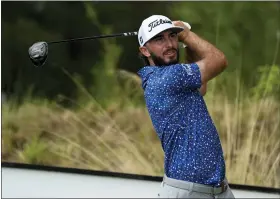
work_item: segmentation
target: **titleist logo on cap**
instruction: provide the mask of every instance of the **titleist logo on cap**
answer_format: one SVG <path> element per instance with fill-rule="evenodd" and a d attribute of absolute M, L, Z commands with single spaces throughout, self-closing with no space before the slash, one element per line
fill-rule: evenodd
<path fill-rule="evenodd" d="M 151 32 L 153 28 L 157 27 L 159 25 L 167 23 L 173 24 L 172 23 L 170 20 L 159 19 L 157 19 L 153 21 L 147 26 L 151 29 L 148 30 L 148 32 Z"/>

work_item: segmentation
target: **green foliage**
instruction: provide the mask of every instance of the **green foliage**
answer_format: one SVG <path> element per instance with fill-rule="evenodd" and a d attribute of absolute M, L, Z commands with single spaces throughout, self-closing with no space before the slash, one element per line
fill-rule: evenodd
<path fill-rule="evenodd" d="M 225 72 L 217 78 L 216 83 L 217 89 L 223 89 L 223 87 L 235 91 L 237 89 L 236 77 L 240 78 L 238 81 L 245 85 L 245 90 L 251 89 L 259 81 L 256 77 L 256 72 L 259 66 L 274 64 L 280 65 L 280 57 L 277 49 L 279 48 L 279 37 L 276 36 L 280 29 L 280 6 L 278 2 L 176 2 L 170 9 L 170 14 L 174 19 L 178 19 L 189 22 L 192 26 L 192 30 L 200 36 L 215 45 L 224 52 L 228 60 L 229 66 Z"/>
<path fill-rule="evenodd" d="M 23 151 L 20 151 L 18 155 L 21 160 L 22 161 L 31 164 L 40 164 L 44 162 L 47 159 L 48 151 L 47 145 L 42 141 L 40 141 L 38 137 L 33 137 L 29 142 L 25 144 Z"/>
<path fill-rule="evenodd" d="M 34 68 L 27 55 L 28 48 L 33 42 L 43 40 L 47 41 L 94 35 L 133 31 L 137 31 L 143 19 L 153 14 L 161 14 L 169 16 L 173 20 L 183 20 L 190 23 L 194 32 L 214 44 L 226 54 L 229 62 L 229 68 L 212 83 L 219 89 L 237 90 L 236 75 L 238 75 L 238 81 L 247 86 L 246 90 L 250 89 L 258 83 L 256 72 L 258 67 L 266 65 L 280 65 L 279 46 L 279 34 L 280 26 L 279 3 L 275 2 L 172 2 L 168 5 L 162 2 L 58 2 L 3 2 L 2 65 L 3 70 L 2 89 L 11 97 L 21 99 L 28 88 L 32 86 L 31 96 L 39 96 L 43 98 L 55 99 L 58 95 L 79 99 L 79 91 L 71 79 L 60 68 L 67 70 L 71 76 L 78 76 L 85 87 L 100 100 L 108 99 L 119 94 L 118 89 L 113 88 L 116 83 L 115 77 L 118 69 L 134 72 L 138 71 L 142 64 L 137 55 L 138 49 L 138 43 L 136 37 L 102 39 L 84 42 L 74 42 L 66 44 L 51 46 L 47 64 L 41 68 Z M 16 12 L 12 15 L 6 10 L 13 10 L 16 6 Z M 111 12 L 118 13 L 117 17 Z"/>
<path fill-rule="evenodd" d="M 120 68 L 135 72 L 142 66 L 141 61 L 137 58 L 138 46 L 137 37 L 130 37 L 114 39 L 113 38 L 79 42 L 73 42 L 50 46 L 49 51 L 49 55 L 46 64 L 40 68 L 35 68 L 32 64 L 28 57 L 28 49 L 35 41 L 49 41 L 94 35 L 133 31 L 137 31 L 143 18 L 156 12 L 166 13 L 166 5 L 160 2 L 135 2 L 131 3 L 123 2 L 3 2 L 2 25 L 2 72 L 3 76 L 2 83 L 2 91 L 8 94 L 9 98 L 17 98 L 18 103 L 22 103 L 26 90 L 33 85 L 31 96 L 52 99 L 56 99 L 59 95 L 74 99 L 78 99 L 77 93 L 79 92 L 72 81 L 64 72 L 61 68 L 65 69 L 73 76 L 79 76 L 84 86 L 89 90 L 94 90 L 95 95 L 104 96 L 106 95 L 98 86 L 105 86 L 103 82 L 107 82 L 107 78 L 112 79 L 110 74 L 115 74 L 115 69 Z M 8 10 L 14 10 L 12 15 Z M 69 103 L 63 101 L 64 106 Z M 140 12 L 135 12 L 135 10 L 143 10 Z M 108 83 L 110 89 L 112 84 Z M 104 72 L 104 68 L 109 70 Z M 95 80 L 99 78 L 104 80 Z"/>
<path fill-rule="evenodd" d="M 280 74 L 280 67 L 276 65 L 268 66 L 270 65 L 266 65 L 258 68 L 258 72 L 259 80 L 257 84 L 252 90 L 254 96 L 258 99 L 269 96 L 276 96 L 278 93 L 278 97 L 279 97 L 280 87 L 280 80 L 279 82 Z"/>
<path fill-rule="evenodd" d="M 116 71 L 120 55 L 122 50 L 116 43 L 114 38 L 110 39 L 105 39 L 100 41 L 101 45 L 101 49 L 98 50 L 101 55 L 102 59 L 98 62 L 94 64 L 91 70 L 92 77 L 93 79 L 93 83 L 90 89 L 90 93 L 103 105 L 107 105 L 113 100 L 118 100 L 116 99 L 119 95 L 117 82 L 116 75 Z M 96 12 L 93 6 L 89 3 L 85 3 L 86 13 L 88 18 L 92 21 L 93 25 L 96 25 L 100 30 L 101 34 L 105 35 L 108 34 L 112 34 L 113 32 L 110 26 L 102 25 L 97 18 Z"/>

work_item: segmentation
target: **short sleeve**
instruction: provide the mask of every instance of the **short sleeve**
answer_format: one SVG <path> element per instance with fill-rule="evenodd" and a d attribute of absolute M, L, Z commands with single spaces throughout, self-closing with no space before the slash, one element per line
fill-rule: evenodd
<path fill-rule="evenodd" d="M 168 67 L 164 73 L 165 78 L 168 82 L 169 87 L 172 87 L 169 89 L 181 89 L 185 88 L 196 89 L 201 87 L 201 74 L 198 66 L 195 62 L 190 64 L 179 64 L 173 65 Z"/>

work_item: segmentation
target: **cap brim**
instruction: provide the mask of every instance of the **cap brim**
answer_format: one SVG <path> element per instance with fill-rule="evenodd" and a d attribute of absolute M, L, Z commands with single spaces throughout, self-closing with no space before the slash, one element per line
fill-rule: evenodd
<path fill-rule="evenodd" d="M 179 33 L 184 30 L 184 28 L 179 26 L 173 26 L 175 27 L 171 27 L 163 30 L 157 33 L 156 34 L 156 35 L 147 41 L 147 42 L 155 37 L 159 34 L 165 31 L 166 31 L 170 30 L 176 32 L 174 33 Z"/>
<path fill-rule="evenodd" d="M 170 28 L 165 30 L 165 31 L 168 30 L 172 30 L 176 32 L 177 33 L 178 33 L 184 30 L 184 28 L 179 26 L 177 26 Z"/>

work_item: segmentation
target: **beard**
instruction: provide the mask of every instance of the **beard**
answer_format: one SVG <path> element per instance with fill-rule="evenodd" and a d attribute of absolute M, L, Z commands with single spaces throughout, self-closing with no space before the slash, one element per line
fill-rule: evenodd
<path fill-rule="evenodd" d="M 176 58 L 176 59 L 166 62 L 165 60 L 160 57 L 156 56 L 153 52 L 150 52 L 151 56 L 151 57 L 153 61 L 156 66 L 166 66 L 176 64 L 180 63 L 179 62 L 179 50 L 174 48 L 171 50 L 176 50 L 177 57 Z"/>

